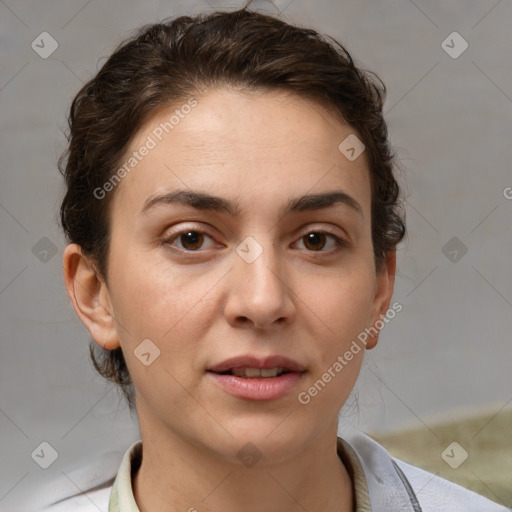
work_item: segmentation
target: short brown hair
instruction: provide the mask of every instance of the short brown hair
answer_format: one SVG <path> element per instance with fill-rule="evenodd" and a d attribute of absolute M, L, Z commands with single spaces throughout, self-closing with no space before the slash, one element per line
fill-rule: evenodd
<path fill-rule="evenodd" d="M 245 8 L 231 12 L 215 12 L 194 17 L 184 16 L 144 26 L 132 37 L 121 43 L 94 77 L 82 87 L 72 102 L 69 115 L 68 147 L 59 160 L 59 169 L 65 178 L 67 190 L 61 206 L 61 223 L 68 241 L 80 245 L 85 254 L 92 258 L 101 276 L 107 281 L 109 240 L 109 206 L 113 192 L 100 201 L 92 192 L 112 178 L 133 138 L 144 123 L 159 110 L 188 98 L 209 87 L 228 86 L 253 90 L 281 90 L 314 100 L 335 112 L 356 131 L 364 144 L 370 167 L 372 240 L 377 270 L 405 235 L 405 218 L 398 184 L 393 174 L 395 158 L 389 143 L 382 108 L 386 93 L 385 85 L 375 73 L 356 67 L 347 50 L 335 40 L 310 29 L 293 26 L 277 18 L 252 11 Z M 90 353 L 94 367 L 102 376 L 120 386 L 132 410 L 134 406 L 134 389 L 121 348 L 108 351 L 91 342 Z"/>

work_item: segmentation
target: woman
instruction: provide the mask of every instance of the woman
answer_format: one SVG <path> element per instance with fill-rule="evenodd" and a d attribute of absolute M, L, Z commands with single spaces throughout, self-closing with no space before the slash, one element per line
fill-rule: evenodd
<path fill-rule="evenodd" d="M 108 379 L 118 383 L 138 415 L 142 440 L 128 449 L 113 485 L 55 505 L 51 510 L 168 511 L 393 511 L 500 511 L 504 507 L 389 456 L 385 450 L 364 434 L 338 438 L 338 414 L 356 382 L 365 351 L 376 346 L 383 321 L 402 306 L 392 302 L 396 247 L 405 235 L 403 212 L 382 107 L 386 88 L 375 75 L 357 68 L 344 47 L 315 33 L 245 9 L 146 26 L 116 50 L 99 72 L 76 96 L 70 111 L 69 150 L 60 163 L 68 187 L 61 209 L 62 225 L 70 243 L 64 253 L 64 281 L 74 309 L 102 351 L 100 358 L 91 352 L 96 369 Z"/>

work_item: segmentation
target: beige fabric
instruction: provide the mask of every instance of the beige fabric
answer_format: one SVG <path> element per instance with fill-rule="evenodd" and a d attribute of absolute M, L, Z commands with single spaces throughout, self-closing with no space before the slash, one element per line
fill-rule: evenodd
<path fill-rule="evenodd" d="M 369 497 L 369 492 L 367 483 L 362 466 L 357 455 L 349 444 L 338 436 L 337 445 L 337 451 L 346 468 L 351 478 L 353 491 L 355 498 L 355 505 L 354 512 L 371 512 L 371 505 Z"/>
<path fill-rule="evenodd" d="M 142 441 L 138 441 L 131 446 L 126 452 L 121 463 L 120 467 L 112 488 L 109 504 L 109 512 L 140 512 L 134 499 L 132 485 L 133 478 L 140 466 L 142 459 Z M 347 442 L 338 437 L 337 446 L 337 452 L 347 469 L 351 478 L 353 485 L 353 490 L 356 504 L 354 512 L 371 512 L 368 489 L 366 479 L 362 467 L 356 454 Z"/>

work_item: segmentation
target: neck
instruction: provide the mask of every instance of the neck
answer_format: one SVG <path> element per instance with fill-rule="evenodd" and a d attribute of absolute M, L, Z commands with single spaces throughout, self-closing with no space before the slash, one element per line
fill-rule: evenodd
<path fill-rule="evenodd" d="M 226 461 L 203 446 L 199 446 L 174 435 L 158 436 L 154 430 L 146 437 L 142 424 L 143 458 L 141 466 L 133 481 L 134 496 L 140 512 L 149 512 L 157 510 L 200 512 L 211 512 L 215 511 L 232 512 L 243 510 L 247 512 L 280 512 L 284 510 L 292 512 L 335 510 L 339 512 L 353 512 L 352 483 L 345 467 L 336 452 L 337 420 L 320 437 L 316 438 L 297 453 L 283 461 L 264 464 L 260 461 L 251 467 Z"/>

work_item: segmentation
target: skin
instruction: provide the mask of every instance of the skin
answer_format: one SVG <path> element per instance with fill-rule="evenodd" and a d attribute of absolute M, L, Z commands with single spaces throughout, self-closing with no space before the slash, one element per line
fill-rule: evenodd
<path fill-rule="evenodd" d="M 351 162 L 338 150 L 339 143 L 355 131 L 316 103 L 282 92 L 240 92 L 222 87 L 196 98 L 199 104 L 128 174 L 113 192 L 109 270 L 106 282 L 95 272 L 95 265 L 72 243 L 64 252 L 64 273 L 67 290 L 76 311 L 97 343 L 108 350 L 121 346 L 134 384 L 144 455 L 142 465 L 133 482 L 135 499 L 141 512 L 153 510 L 246 511 L 352 511 L 354 499 L 347 470 L 336 453 L 337 415 L 356 383 L 365 350 L 361 350 L 306 406 L 298 403 L 297 394 L 308 389 L 347 350 L 360 332 L 371 326 L 388 310 L 394 286 L 395 254 L 391 252 L 385 265 L 376 272 L 371 236 L 371 191 L 366 153 Z M 232 356 L 283 354 L 301 363 L 307 370 L 297 388 L 280 399 L 265 401 L 244 400 L 230 395 L 214 384 L 205 369 Z M 238 217 L 177 204 L 160 204 L 141 214 L 144 203 L 151 197 L 178 189 L 192 189 L 238 202 L 240 210 Z M 291 198 L 341 189 L 360 204 L 360 213 L 342 202 L 324 209 L 282 215 L 282 210 Z M 132 142 L 130 150 L 139 148 L 159 123 L 169 119 L 176 105 L 151 118 Z M 264 250 L 256 260 L 248 264 L 234 250 L 250 235 Z M 144 339 L 150 339 L 162 353 L 147 367 L 133 353 Z M 248 442 L 252 442 L 263 456 L 251 469 L 243 465 L 236 454 Z M 310 241 L 304 235 L 326 229 L 347 243 L 339 247 L 331 236 Z M 192 229 L 205 234 L 196 239 L 175 234 Z M 379 336 L 368 339 L 367 350 L 375 346 Z"/>

